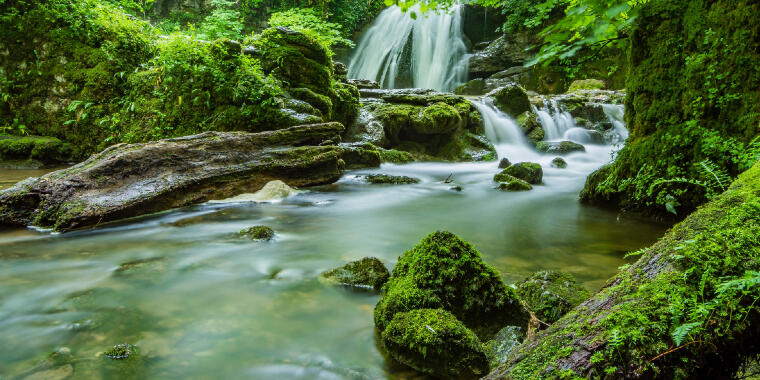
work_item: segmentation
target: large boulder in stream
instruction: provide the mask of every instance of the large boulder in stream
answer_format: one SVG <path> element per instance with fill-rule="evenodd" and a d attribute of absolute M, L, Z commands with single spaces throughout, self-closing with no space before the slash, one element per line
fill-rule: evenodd
<path fill-rule="evenodd" d="M 493 99 L 494 105 L 503 112 L 513 117 L 522 114 L 522 113 L 531 111 L 531 104 L 525 89 L 518 85 L 511 84 L 501 87 L 488 93 L 487 96 Z"/>
<path fill-rule="evenodd" d="M 498 182 L 511 182 L 504 179 L 502 176 L 508 176 L 515 177 L 530 184 L 538 184 L 542 183 L 543 171 L 540 164 L 528 162 L 519 162 L 508 167 L 494 177 L 494 180 Z"/>
<path fill-rule="evenodd" d="M 439 231 L 427 236 L 416 246 L 401 256 L 388 281 L 383 287 L 383 294 L 374 310 L 375 325 L 382 339 L 383 346 L 393 358 L 417 370 L 443 378 L 469 378 L 482 375 L 488 367 L 488 361 L 480 342 L 490 340 L 500 330 L 506 326 L 517 326 L 525 331 L 530 317 L 527 311 L 519 301 L 512 288 L 503 283 L 498 272 L 483 262 L 479 252 L 468 243 L 449 232 Z"/>
<path fill-rule="evenodd" d="M 479 161 L 496 159 L 494 147 L 485 137 L 481 116 L 475 107 L 464 97 L 452 94 L 423 89 L 399 89 L 393 90 L 366 88 L 360 90 L 363 105 L 358 118 L 349 128 L 345 137 L 347 141 L 367 141 L 384 148 L 408 152 L 420 160 L 449 161 Z"/>
<path fill-rule="evenodd" d="M 168 209 L 257 191 L 270 181 L 281 180 L 292 186 L 307 186 L 332 183 L 341 177 L 345 163 L 341 157 L 352 148 L 335 145 L 315 146 L 325 141 L 338 141 L 344 128 L 339 122 L 291 127 L 281 130 L 256 133 L 228 132 L 206 132 L 201 134 L 140 144 L 122 144 L 113 146 L 75 166 L 23 181 L 0 193 L 0 225 L 34 225 L 62 231 L 95 225 L 104 222 L 143 215 Z"/>

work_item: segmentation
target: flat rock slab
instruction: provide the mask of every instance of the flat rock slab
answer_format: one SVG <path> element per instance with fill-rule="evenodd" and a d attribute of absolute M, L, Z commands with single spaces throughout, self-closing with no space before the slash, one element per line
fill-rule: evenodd
<path fill-rule="evenodd" d="M 292 127 L 287 129 L 257 133 L 225 132 L 206 132 L 201 134 L 140 144 L 121 144 L 113 146 L 72 167 L 23 181 L 0 193 L 0 225 L 26 226 L 31 225 L 63 231 L 92 226 L 105 222 L 148 214 L 173 208 L 257 191 L 270 181 L 281 180 L 291 186 L 308 186 L 332 183 L 341 177 L 345 164 L 341 157 L 344 149 L 335 145 L 315 146 L 324 141 L 338 141 L 344 128 L 339 122 Z"/>

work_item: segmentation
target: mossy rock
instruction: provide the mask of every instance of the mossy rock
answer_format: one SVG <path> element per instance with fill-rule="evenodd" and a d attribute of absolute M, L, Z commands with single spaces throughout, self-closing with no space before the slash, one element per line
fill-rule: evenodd
<path fill-rule="evenodd" d="M 519 191 L 528 191 L 533 189 L 532 185 L 527 182 L 517 178 L 504 174 L 497 175 L 500 176 L 499 181 L 498 189 L 502 191 L 512 192 Z"/>
<path fill-rule="evenodd" d="M 574 92 L 580 90 L 602 90 L 606 88 L 605 84 L 602 80 L 594 79 L 587 79 L 583 80 L 576 80 L 571 83 L 569 87 L 568 92 Z"/>
<path fill-rule="evenodd" d="M 410 126 L 415 133 L 426 134 L 449 134 L 458 129 L 462 129 L 465 125 L 465 121 L 461 116 L 458 110 L 452 106 L 443 102 L 440 102 L 426 107 L 419 111 L 411 114 L 411 121 Z"/>
<path fill-rule="evenodd" d="M 530 103 L 526 90 L 520 86 L 516 85 L 508 85 L 497 89 L 489 93 L 488 96 L 492 98 L 495 106 L 505 113 L 512 116 L 516 116 L 531 110 Z"/>
<path fill-rule="evenodd" d="M 372 257 L 366 257 L 359 260 L 350 262 L 341 267 L 332 269 L 321 274 L 319 278 L 329 283 L 340 285 L 364 288 L 371 288 L 375 290 L 379 290 L 389 278 L 390 274 L 388 270 L 379 259 Z"/>
<path fill-rule="evenodd" d="M 508 158 L 502 158 L 499 162 L 498 168 L 502 169 L 506 169 L 507 167 L 511 166 L 511 163 Z"/>
<path fill-rule="evenodd" d="M 240 235 L 249 239 L 253 240 L 257 240 L 268 241 L 273 239 L 275 234 L 274 230 L 267 226 L 255 226 L 244 229 L 239 232 Z"/>
<path fill-rule="evenodd" d="M 540 164 L 528 162 L 521 162 L 512 165 L 505 169 L 499 174 L 505 174 L 519 179 L 531 184 L 538 184 L 542 183 L 543 171 Z M 498 181 L 502 183 L 507 181 Z M 494 178 L 495 182 L 498 179 Z"/>
<path fill-rule="evenodd" d="M 571 153 L 576 152 L 585 152 L 585 147 L 582 145 L 571 141 L 551 142 L 541 141 L 536 144 L 536 149 L 540 152 L 545 153 L 558 154 L 562 155 Z"/>
<path fill-rule="evenodd" d="M 516 292 L 531 311 L 543 322 L 552 323 L 589 297 L 590 293 L 578 283 L 572 275 L 556 271 L 539 271 L 517 284 Z"/>
<path fill-rule="evenodd" d="M 53 137 L 31 136 L 22 136 L 0 135 L 0 160 L 33 160 L 41 162 L 45 164 L 56 164 L 71 161 L 73 158 L 73 148 L 70 144 L 64 143 L 60 140 Z"/>
<path fill-rule="evenodd" d="M 392 149 L 379 149 L 380 153 L 381 161 L 390 163 L 399 164 L 414 162 L 415 160 L 414 156 L 411 153 L 403 151 Z"/>
<path fill-rule="evenodd" d="M 390 279 L 383 288 L 383 295 L 375 309 L 375 325 L 380 331 L 384 330 L 397 313 L 423 308 L 441 308 L 450 312 L 481 337 L 490 337 L 505 325 L 527 326 L 528 314 L 516 297 L 512 289 L 503 283 L 497 271 L 483 262 L 480 253 L 469 244 L 450 232 L 439 231 L 425 237 L 420 243 L 400 257 Z"/>
<path fill-rule="evenodd" d="M 382 174 L 373 174 L 369 175 L 365 175 L 364 177 L 369 183 L 374 184 L 415 184 L 420 182 L 420 180 L 416 178 L 404 176 L 397 176 Z"/>
<path fill-rule="evenodd" d="M 370 143 L 355 143 L 351 144 L 341 144 L 341 159 L 344 161 L 346 169 L 354 169 L 374 167 L 380 167 L 382 160 L 381 154 L 377 147 Z M 328 145 L 323 143 L 322 145 Z"/>
<path fill-rule="evenodd" d="M 486 82 L 483 78 L 478 78 L 469 81 L 461 85 L 454 90 L 454 93 L 458 95 L 470 95 L 475 96 L 484 94 L 486 90 Z"/>
<path fill-rule="evenodd" d="M 114 346 L 110 349 L 104 352 L 103 355 L 107 358 L 115 360 L 124 360 L 129 358 L 135 353 L 135 349 L 132 345 L 128 344 L 119 344 Z"/>
<path fill-rule="evenodd" d="M 567 163 L 564 159 L 560 157 L 557 157 L 552 160 L 551 165 L 552 167 L 557 168 L 563 169 L 567 167 Z"/>
<path fill-rule="evenodd" d="M 488 373 L 489 367 L 487 358 L 481 347 L 481 343 L 478 337 L 452 314 L 446 310 L 438 309 L 419 309 L 396 314 L 381 335 L 383 344 L 393 358 L 421 372 L 445 379 L 476 379 Z"/>

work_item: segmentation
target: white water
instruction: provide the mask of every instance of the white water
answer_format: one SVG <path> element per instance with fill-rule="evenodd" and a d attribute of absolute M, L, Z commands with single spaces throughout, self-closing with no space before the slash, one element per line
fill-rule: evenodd
<path fill-rule="evenodd" d="M 467 80 L 467 48 L 462 38 L 463 8 L 460 4 L 447 13 L 431 11 L 423 12 L 417 5 L 404 12 L 397 6 L 391 6 L 380 13 L 371 26 L 362 36 L 350 62 L 348 76 L 352 78 L 377 80 L 383 88 L 410 87 L 449 91 Z M 412 11 L 417 15 L 415 20 L 411 16 Z"/>
<path fill-rule="evenodd" d="M 556 100 L 550 100 L 541 110 L 533 106 L 534 112 L 538 115 L 539 119 L 545 130 L 545 140 L 552 141 L 562 139 L 567 131 L 575 127 L 576 127 L 574 119 L 569 113 L 561 109 L 561 108 Z"/>

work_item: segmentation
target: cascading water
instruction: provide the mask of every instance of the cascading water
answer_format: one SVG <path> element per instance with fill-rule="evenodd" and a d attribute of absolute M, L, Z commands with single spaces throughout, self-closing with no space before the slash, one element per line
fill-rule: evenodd
<path fill-rule="evenodd" d="M 613 128 L 605 133 L 603 137 L 598 131 L 589 130 L 578 126 L 574 118 L 570 113 L 563 109 L 555 98 L 546 102 L 544 107 L 540 108 L 533 106 L 533 110 L 538 117 L 545 131 L 545 139 L 548 141 L 568 140 L 583 144 L 596 144 L 605 142 L 614 144 L 624 141 L 628 138 L 629 133 L 625 126 L 624 119 L 624 105 L 598 103 Z"/>
<path fill-rule="evenodd" d="M 410 87 L 449 91 L 467 80 L 467 49 L 463 39 L 463 6 L 457 5 L 448 12 L 421 11 L 417 5 L 404 12 L 397 6 L 392 6 L 382 11 L 368 31 L 362 36 L 350 62 L 348 76 L 352 78 L 376 80 L 385 88 Z M 418 17 L 411 18 L 412 13 Z"/>
<path fill-rule="evenodd" d="M 546 141 L 562 139 L 565 133 L 576 126 L 574 119 L 569 113 L 561 109 L 561 108 L 556 100 L 551 100 L 543 108 L 539 109 L 536 106 L 532 106 L 540 121 L 544 129 Z"/>

